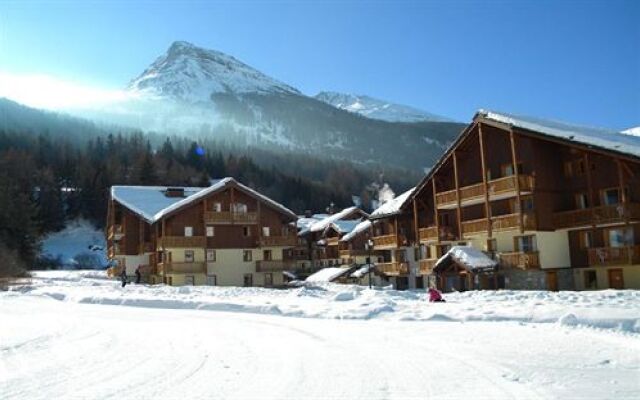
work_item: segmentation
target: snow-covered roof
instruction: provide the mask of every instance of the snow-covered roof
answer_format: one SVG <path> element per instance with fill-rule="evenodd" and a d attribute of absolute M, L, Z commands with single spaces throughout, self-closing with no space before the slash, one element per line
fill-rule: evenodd
<path fill-rule="evenodd" d="M 534 132 L 583 144 L 630 155 L 640 158 L 640 137 L 627 134 L 608 129 L 580 126 L 557 121 L 538 118 L 515 115 L 487 110 L 479 110 L 478 114 L 486 119 L 510 125 L 519 128 Z"/>
<path fill-rule="evenodd" d="M 399 213 L 400 208 L 407 199 L 413 192 L 416 188 L 414 187 L 401 194 L 393 199 L 386 202 L 371 213 L 371 218 L 376 219 L 381 218 Z"/>
<path fill-rule="evenodd" d="M 478 272 L 485 270 L 494 270 L 498 264 L 498 262 L 488 257 L 485 253 L 470 246 L 453 246 L 448 252 L 438 259 L 434 266 L 434 270 L 438 270 L 446 266 L 451 259 L 455 260 L 459 264 L 471 271 Z"/>
<path fill-rule="evenodd" d="M 291 210 L 254 190 L 244 185 L 232 178 L 229 177 L 217 180 L 212 180 L 212 185 L 206 188 L 194 187 L 183 187 L 184 191 L 185 197 L 169 197 L 165 196 L 165 191 L 169 188 L 175 188 L 164 186 L 112 186 L 111 191 L 112 198 L 121 204 L 142 217 L 150 223 L 154 223 L 166 215 L 210 194 L 222 190 L 229 184 L 235 184 L 240 189 L 256 197 L 267 204 L 281 212 L 294 218 L 298 218 Z"/>
<path fill-rule="evenodd" d="M 305 282 L 330 282 L 338 278 L 348 272 L 350 268 L 346 267 L 327 267 L 329 268 L 324 268 L 320 270 L 306 278 Z"/>
<path fill-rule="evenodd" d="M 375 265 L 373 264 L 365 264 L 350 275 L 350 277 L 357 278 L 361 278 L 370 271 L 374 271 L 375 269 Z"/>
<path fill-rule="evenodd" d="M 314 214 L 309 217 L 303 216 L 299 216 L 296 222 L 296 225 L 299 231 L 299 235 L 303 235 L 309 232 L 309 228 L 315 223 L 329 216 L 329 214 Z"/>
<path fill-rule="evenodd" d="M 331 215 L 317 222 L 312 224 L 309 229 L 312 232 L 318 232 L 322 231 L 327 228 L 331 224 L 341 220 L 347 217 L 352 213 L 356 211 L 361 211 L 359 212 L 366 216 L 366 213 L 353 206 L 344 209 L 337 213 Z"/>
<path fill-rule="evenodd" d="M 343 236 L 340 240 L 340 241 L 345 242 L 349 241 L 361 233 L 369 229 L 371 229 L 370 228 L 372 224 L 370 220 L 365 220 L 361 222 L 360 222 L 348 233 Z"/>
<path fill-rule="evenodd" d="M 358 220 L 341 220 L 332 222 L 325 230 L 332 228 L 337 232 L 341 234 L 347 234 L 351 232 L 356 226 L 362 222 L 359 218 Z"/>

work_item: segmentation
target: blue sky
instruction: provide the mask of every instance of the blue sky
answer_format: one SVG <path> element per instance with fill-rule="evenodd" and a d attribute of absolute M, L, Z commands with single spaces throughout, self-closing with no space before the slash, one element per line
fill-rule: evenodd
<path fill-rule="evenodd" d="M 238 2 L 97 2 L 16 2 L 0 0 L 0 72 L 15 74 L 43 74 L 105 88 L 123 88 L 175 40 L 182 40 L 226 52 L 254 67 L 311 95 L 325 89 L 365 94 L 417 107 L 468 122 L 477 108 L 486 108 L 619 129 L 640 125 L 640 1 L 419 1 Z"/>

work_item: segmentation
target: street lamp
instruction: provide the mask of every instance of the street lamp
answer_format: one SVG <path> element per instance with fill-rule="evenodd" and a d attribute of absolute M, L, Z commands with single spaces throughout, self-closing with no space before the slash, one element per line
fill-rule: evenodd
<path fill-rule="evenodd" d="M 366 260 L 367 264 L 368 272 L 369 288 L 371 289 L 372 287 L 371 272 L 371 255 L 373 247 L 374 244 L 372 239 L 368 239 L 365 244 L 365 247 L 368 252 L 368 256 Z"/>

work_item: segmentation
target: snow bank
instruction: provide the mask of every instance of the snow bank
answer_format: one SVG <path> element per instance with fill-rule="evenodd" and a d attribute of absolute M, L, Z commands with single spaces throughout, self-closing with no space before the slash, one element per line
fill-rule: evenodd
<path fill-rule="evenodd" d="M 3 296 L 45 296 L 66 302 L 177 309 L 193 309 L 268 314 L 296 317 L 342 319 L 380 319 L 402 321 L 447 321 L 460 322 L 483 321 L 507 321 L 525 323 L 552 323 L 564 327 L 588 327 L 619 331 L 631 334 L 640 334 L 640 290 L 608 290 L 588 292 L 502 291 L 472 291 L 445 295 L 446 303 L 429 303 L 425 291 L 397 291 L 385 288 L 369 289 L 362 286 L 314 283 L 314 287 L 308 286 L 286 290 L 232 287 L 177 287 L 141 285 L 130 285 L 122 289 L 117 281 L 107 279 L 102 271 L 48 271 L 35 273 L 31 283 L 0 294 L 0 302 Z"/>

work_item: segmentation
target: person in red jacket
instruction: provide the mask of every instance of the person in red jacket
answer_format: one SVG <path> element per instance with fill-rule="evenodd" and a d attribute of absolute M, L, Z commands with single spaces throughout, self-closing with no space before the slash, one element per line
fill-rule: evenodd
<path fill-rule="evenodd" d="M 443 299 L 441 294 L 437 289 L 433 288 L 429 288 L 428 290 L 429 296 L 429 302 L 445 302 L 445 300 Z"/>

